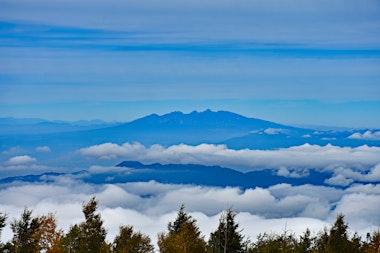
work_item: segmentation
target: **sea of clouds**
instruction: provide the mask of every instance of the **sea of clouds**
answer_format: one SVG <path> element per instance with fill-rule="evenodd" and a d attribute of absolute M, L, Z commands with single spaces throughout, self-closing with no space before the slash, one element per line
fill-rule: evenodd
<path fill-rule="evenodd" d="M 363 236 L 380 225 L 380 217 L 378 213 L 380 206 L 380 184 L 355 184 L 344 190 L 331 187 L 307 185 L 293 186 L 286 184 L 275 185 L 268 188 L 256 188 L 244 190 L 234 187 L 223 188 L 191 185 L 161 184 L 154 181 L 118 184 L 108 184 L 98 185 L 88 184 L 73 176 L 50 177 L 51 183 L 25 183 L 15 182 L 2 188 L 0 192 L 0 210 L 7 213 L 10 221 L 19 217 L 24 207 L 32 209 L 37 216 L 51 212 L 56 214 L 59 227 L 67 231 L 70 226 L 83 220 L 82 205 L 95 195 L 99 202 L 99 209 L 108 233 L 107 240 L 112 241 L 117 232 L 120 225 L 127 224 L 134 225 L 136 229 L 148 234 L 155 242 L 157 234 L 165 230 L 168 222 L 174 219 L 179 205 L 184 203 L 188 212 L 197 219 L 203 235 L 208 236 L 217 226 L 220 213 L 226 208 L 231 207 L 239 213 L 237 220 L 243 229 L 243 234 L 254 240 L 258 234 L 265 232 L 281 232 L 285 229 L 300 235 L 307 227 L 316 233 L 333 221 L 338 213 L 344 213 L 352 231 L 357 231 Z M 4 231 L 2 237 L 3 242 L 9 240 L 12 235 L 9 225 Z"/>
<path fill-rule="evenodd" d="M 166 147 L 159 145 L 147 147 L 138 143 L 127 143 L 120 145 L 112 143 L 106 143 L 77 150 L 76 155 L 94 164 L 107 161 L 112 165 L 124 160 L 135 160 L 145 163 L 157 162 L 168 163 L 218 165 L 246 171 L 272 168 L 281 176 L 307 176 L 309 168 L 332 173 L 324 186 L 308 185 L 294 186 L 287 184 L 274 185 L 267 188 L 255 188 L 243 190 L 237 187 L 216 187 L 192 185 L 166 184 L 153 181 L 113 184 L 90 184 L 83 181 L 85 175 L 124 170 L 128 173 L 129 168 L 93 165 L 87 168 L 88 173 L 77 175 L 43 176 L 44 182 L 22 182 L 18 181 L 0 184 L 0 212 L 5 212 L 9 215 L 8 223 L 19 216 L 25 207 L 31 208 L 36 216 L 52 212 L 56 214 L 59 227 L 67 231 L 71 225 L 83 221 L 82 205 L 95 195 L 99 201 L 99 209 L 108 233 L 107 240 L 112 241 L 120 225 L 130 224 L 156 241 L 158 233 L 165 230 L 168 222 L 174 219 L 180 204 L 185 204 L 187 211 L 197 220 L 203 235 L 207 238 L 210 232 L 216 229 L 221 212 L 230 206 L 238 212 L 237 220 L 243 229 L 243 234 L 254 240 L 259 233 L 289 231 L 300 235 L 308 226 L 315 234 L 334 221 L 337 214 L 343 213 L 352 231 L 356 231 L 362 236 L 380 226 L 380 217 L 377 212 L 380 208 L 380 148 L 365 146 L 355 147 L 320 146 L 306 144 L 289 148 L 270 150 L 230 149 L 224 145 L 204 144 L 193 146 L 183 144 Z M 3 152 L 2 170 L 23 170 L 30 169 L 30 173 L 53 169 L 44 167 L 43 161 L 27 154 L 19 154 L 15 156 Z M 12 233 L 8 225 L 2 233 L 2 241 L 10 240 Z M 55 152 L 53 148 L 45 147 L 44 150 Z"/>
<path fill-rule="evenodd" d="M 146 163 L 181 164 L 219 165 L 245 172 L 264 169 L 277 169 L 279 175 L 283 176 L 294 177 L 307 176 L 308 169 L 314 169 L 331 172 L 335 175 L 325 183 L 336 185 L 346 186 L 354 182 L 380 182 L 380 147 L 370 146 L 365 145 L 357 147 L 341 147 L 330 145 L 323 146 L 306 144 L 292 147 L 272 150 L 232 149 L 223 144 L 218 145 L 212 144 L 202 144 L 194 146 L 184 144 L 174 145 L 167 147 L 158 144 L 147 147 L 139 143 L 125 143 L 121 145 L 110 143 L 106 143 L 80 149 L 79 153 L 86 157 L 92 157 L 96 159 L 119 159 L 135 160 Z"/>

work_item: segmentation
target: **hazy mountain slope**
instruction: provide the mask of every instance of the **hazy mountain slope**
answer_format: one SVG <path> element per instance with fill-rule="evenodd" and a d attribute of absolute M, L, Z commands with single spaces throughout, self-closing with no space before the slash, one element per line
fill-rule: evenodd
<path fill-rule="evenodd" d="M 332 175 L 328 173 L 323 173 L 311 170 L 309 174 L 302 177 L 296 178 L 277 176 L 276 171 L 268 169 L 259 171 L 253 171 L 248 173 L 244 173 L 228 168 L 217 166 L 208 166 L 193 164 L 161 164 L 157 163 L 151 164 L 145 164 L 135 161 L 125 161 L 117 165 L 114 169 L 99 171 L 82 171 L 71 174 L 55 173 L 47 173 L 36 175 L 30 175 L 4 178 L 0 180 L 0 185 L 15 182 L 13 181 L 36 182 L 45 182 L 54 180 L 54 176 L 71 175 L 75 175 L 75 179 L 80 179 L 87 183 L 100 184 L 110 184 L 132 182 L 147 182 L 153 180 L 160 183 L 177 184 L 188 184 L 208 186 L 230 187 L 240 187 L 244 189 L 259 187 L 267 187 L 282 183 L 286 183 L 294 185 L 312 184 L 315 185 L 325 185 L 324 181 Z"/>
<path fill-rule="evenodd" d="M 165 145 L 169 145 L 181 143 L 192 144 L 223 142 L 225 140 L 236 137 L 244 136 L 253 131 L 258 131 L 270 128 L 287 128 L 289 132 L 297 130 L 297 128 L 290 127 L 275 123 L 259 119 L 249 118 L 233 113 L 225 111 L 214 112 L 207 110 L 203 112 L 194 112 L 187 114 L 180 112 L 174 112 L 160 116 L 153 114 L 137 120 L 121 125 L 106 129 L 101 129 L 92 131 L 100 135 L 107 135 L 116 142 L 135 141 L 148 145 L 159 143 Z"/>
<path fill-rule="evenodd" d="M 55 152 L 51 154 L 51 159 L 57 161 L 63 161 L 82 148 L 108 142 L 119 144 L 130 142 L 139 142 L 146 146 L 157 144 L 168 146 L 183 143 L 191 145 L 195 145 L 203 143 L 224 144 L 231 148 L 238 149 L 248 148 L 255 149 L 273 149 L 301 145 L 305 143 L 324 145 L 329 143 L 339 146 L 354 146 L 367 145 L 380 146 L 380 140 L 356 139 L 348 138 L 354 133 L 349 131 L 317 131 L 292 127 L 254 118 L 249 118 L 233 113 L 225 111 L 214 112 L 207 110 L 203 112 L 194 112 L 187 114 L 180 112 L 173 112 L 161 116 L 154 114 L 127 123 L 105 127 L 100 122 L 92 122 L 96 125 L 80 123 L 74 126 L 59 122 L 47 122 L 36 119 L 29 122 L 23 126 L 32 125 L 27 131 L 18 131 L 16 125 L 13 133 L 0 130 L 0 140 L 2 150 L 8 150 L 14 147 L 20 147 L 29 154 L 34 154 L 36 146 L 48 146 Z M 69 126 L 70 131 L 61 131 Z M 82 129 L 88 127 L 97 129 Z"/>

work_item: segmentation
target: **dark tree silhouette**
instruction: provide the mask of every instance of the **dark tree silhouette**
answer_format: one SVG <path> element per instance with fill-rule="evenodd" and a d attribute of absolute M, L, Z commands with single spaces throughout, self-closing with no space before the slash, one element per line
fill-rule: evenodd
<path fill-rule="evenodd" d="M 229 207 L 221 216 L 219 222 L 218 228 L 215 232 L 211 233 L 210 238 L 208 243 L 211 253 L 238 253 L 243 252 L 244 248 L 243 237 L 239 228 L 239 224 L 235 220 L 236 213 Z"/>

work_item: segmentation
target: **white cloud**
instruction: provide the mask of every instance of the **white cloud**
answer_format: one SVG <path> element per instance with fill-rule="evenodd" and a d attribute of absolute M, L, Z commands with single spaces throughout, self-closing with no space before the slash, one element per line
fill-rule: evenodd
<path fill-rule="evenodd" d="M 355 184 L 351 186 L 347 190 L 347 192 L 363 193 L 368 194 L 375 194 L 380 195 L 380 184 Z"/>
<path fill-rule="evenodd" d="M 325 179 L 325 183 L 332 185 L 341 186 L 346 186 L 350 185 L 353 181 L 352 179 L 349 179 L 344 176 L 340 174 L 335 176 L 334 176 L 326 180 Z"/>
<path fill-rule="evenodd" d="M 356 169 L 365 171 L 374 166 L 380 163 L 380 147 L 374 147 L 362 146 L 353 148 L 349 147 L 339 147 L 331 145 L 322 146 L 306 144 L 299 146 L 274 150 L 258 150 L 244 149 L 238 150 L 230 149 L 225 145 L 201 144 L 196 146 L 192 146 L 183 144 L 166 147 L 157 144 L 149 147 L 145 147 L 139 143 L 127 143 L 120 145 L 108 143 L 82 148 L 79 153 L 87 157 L 91 157 L 101 159 L 108 159 L 115 158 L 132 160 L 136 160 L 147 163 L 159 162 L 165 164 L 172 163 L 187 164 L 220 165 L 243 171 L 248 171 L 267 168 L 288 169 L 292 169 L 300 170 L 314 168 L 324 170 L 333 170 L 340 167 Z"/>
<path fill-rule="evenodd" d="M 131 155 L 132 154 L 138 154 L 144 152 L 146 152 L 144 146 L 138 143 L 134 143 L 132 144 L 126 143 L 120 146 L 120 145 L 112 143 L 103 143 L 105 144 L 95 145 L 87 148 L 83 148 L 79 151 L 82 155 L 89 156 L 97 157 L 100 159 L 112 159 L 118 157 L 127 157 Z"/>
<path fill-rule="evenodd" d="M 372 140 L 380 140 L 380 131 L 375 131 L 373 132 L 369 130 L 365 131 L 367 132 L 361 133 L 360 132 L 354 133 L 347 138 L 351 139 L 355 139 Z"/>
<path fill-rule="evenodd" d="M 51 152 L 51 150 L 49 146 L 39 146 L 41 147 L 36 147 L 35 151 L 36 150 L 38 152 L 48 152 L 46 153 Z"/>
<path fill-rule="evenodd" d="M 15 156 L 10 158 L 7 162 L 7 164 L 12 166 L 23 165 L 29 164 L 37 162 L 37 159 L 34 158 L 27 155 L 23 155 L 19 156 Z"/>
<path fill-rule="evenodd" d="M 335 168 L 333 172 L 334 172 L 334 176 L 331 178 L 326 180 L 325 183 L 327 183 L 333 185 L 347 186 L 348 185 L 355 181 L 358 182 L 373 182 L 375 183 L 380 182 L 380 164 L 378 164 L 370 168 L 362 173 L 362 171 L 354 170 L 349 168 L 339 167 Z"/>
<path fill-rule="evenodd" d="M 380 194 L 353 193 L 343 195 L 341 199 L 337 204 L 336 209 L 330 214 L 332 215 L 331 220 L 339 213 L 344 214 L 348 221 L 351 226 L 355 227 L 358 231 L 363 232 L 370 227 L 374 228 L 379 227 L 380 223 L 380 218 L 378 210 L 380 210 Z"/>

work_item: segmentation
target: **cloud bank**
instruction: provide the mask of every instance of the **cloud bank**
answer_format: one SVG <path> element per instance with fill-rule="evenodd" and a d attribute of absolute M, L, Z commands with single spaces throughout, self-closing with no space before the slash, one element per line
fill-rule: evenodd
<path fill-rule="evenodd" d="M 380 131 L 372 131 L 368 130 L 363 133 L 358 132 L 353 134 L 348 137 L 350 139 L 368 140 L 380 140 Z"/>
<path fill-rule="evenodd" d="M 51 183 L 15 183 L 11 185 L 3 186 L 0 192 L 0 210 L 9 214 L 9 221 L 19 217 L 24 206 L 33 209 L 35 214 L 45 214 L 49 211 L 56 213 L 58 220 L 58 225 L 67 231 L 70 225 L 82 221 L 83 217 L 81 210 L 82 203 L 88 201 L 92 196 L 96 196 L 100 204 L 100 211 L 108 231 L 108 240 L 112 240 L 118 231 L 118 227 L 123 224 L 129 224 L 134 225 L 136 229 L 148 234 L 155 242 L 157 233 L 165 230 L 167 223 L 175 217 L 178 206 L 182 203 L 186 204 L 186 208 L 197 220 L 201 230 L 206 237 L 216 228 L 221 211 L 231 206 L 240 213 L 236 218 L 244 229 L 243 234 L 254 240 L 259 233 L 267 231 L 282 232 L 285 227 L 294 233 L 301 234 L 306 228 L 305 224 L 313 231 L 317 232 L 329 223 L 333 222 L 337 213 L 345 214 L 351 229 L 358 231 L 361 235 L 380 225 L 380 218 L 377 214 L 380 207 L 380 189 L 378 184 L 360 184 L 354 185 L 344 190 L 328 187 L 307 185 L 299 186 L 293 186 L 286 184 L 281 184 L 266 188 L 258 188 L 243 190 L 236 188 L 207 187 L 190 185 L 163 184 L 152 181 L 134 183 L 94 185 L 84 183 L 78 179 L 71 176 L 57 176 L 49 178 Z M 2 236 L 5 241 L 11 238 L 11 232 L 8 225 Z"/>
<path fill-rule="evenodd" d="M 203 144 L 195 146 L 182 144 L 165 147 L 157 144 L 147 147 L 139 143 L 125 143 L 122 145 L 111 143 L 105 143 L 80 149 L 79 152 L 82 156 L 100 159 L 116 159 L 137 160 L 142 162 L 149 163 L 159 162 L 165 164 L 175 163 L 180 164 L 188 164 L 219 165 L 243 171 L 248 171 L 268 168 L 285 169 L 308 169 L 333 170 L 337 168 L 348 168 L 361 171 L 365 171 L 375 166 L 380 163 L 380 148 L 376 147 L 362 146 L 354 148 L 348 147 L 339 147 L 331 145 L 322 146 L 306 144 L 292 147 L 273 150 L 258 150 L 244 149 L 238 150 L 230 149 L 225 145 Z"/>

